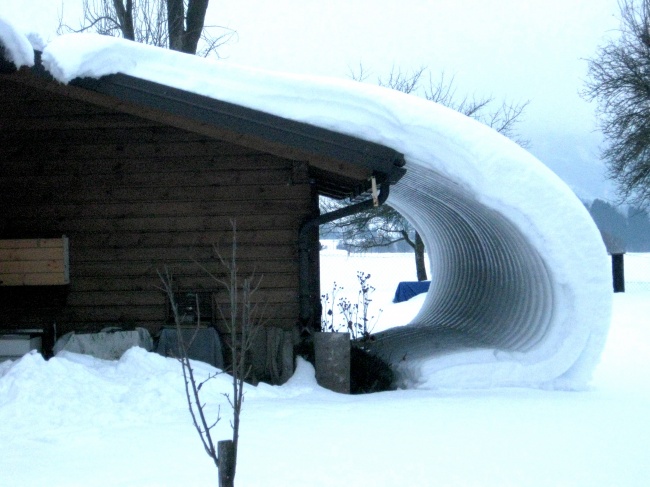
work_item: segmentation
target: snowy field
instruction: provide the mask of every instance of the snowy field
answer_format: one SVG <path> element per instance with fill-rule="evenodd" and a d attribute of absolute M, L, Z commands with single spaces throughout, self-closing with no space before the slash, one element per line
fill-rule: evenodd
<path fill-rule="evenodd" d="M 424 300 L 424 294 L 402 303 L 392 303 L 397 285 L 402 281 L 416 281 L 416 269 L 413 253 L 375 253 L 362 255 L 349 255 L 347 251 L 336 249 L 337 240 L 320 240 L 323 247 L 321 251 L 321 294 L 329 294 L 330 308 L 334 294 L 335 305 L 342 298 L 347 298 L 352 304 L 360 302 L 359 294 L 360 286 L 356 272 L 361 272 L 365 275 L 370 275 L 368 282 L 374 289 L 369 296 L 372 301 L 369 308 L 369 313 L 371 332 L 379 332 L 391 327 L 407 325 L 418 312 Z M 335 317 L 335 325 L 342 323 L 340 315 Z M 429 263 L 427 258 L 427 269 Z"/>
<path fill-rule="evenodd" d="M 293 378 L 281 388 L 263 385 L 248 388 L 242 419 L 242 432 L 236 486 L 517 486 L 647 486 L 650 478 L 650 419 L 650 254 L 627 254 L 626 268 L 629 280 L 646 283 L 614 298 L 614 318 L 605 352 L 589 391 L 569 392 L 528 389 L 458 390 L 406 390 L 359 396 L 338 395 L 316 386 L 312 367 L 301 361 Z M 179 366 L 175 361 L 135 348 L 126 353 L 119 362 L 110 362 L 67 353 L 45 362 L 37 353 L 0 365 L 0 487 L 56 486 L 138 486 L 216 486 L 216 472 L 193 429 L 185 403 Z M 323 252 L 323 291 L 327 290 L 334 275 L 344 287 L 354 290 L 357 270 L 371 273 L 376 307 L 383 308 L 378 327 L 394 317 L 416 313 L 417 302 L 395 305 L 390 303 L 397 282 L 414 278 L 412 256 L 388 255 L 349 256 L 329 249 Z M 229 389 L 228 377 L 222 375 L 208 385 L 204 395 L 213 416 L 221 403 L 223 418 L 216 431 L 217 439 L 229 437 L 228 409 L 221 394 Z M 196 364 L 203 374 L 211 371 L 208 366 Z"/>

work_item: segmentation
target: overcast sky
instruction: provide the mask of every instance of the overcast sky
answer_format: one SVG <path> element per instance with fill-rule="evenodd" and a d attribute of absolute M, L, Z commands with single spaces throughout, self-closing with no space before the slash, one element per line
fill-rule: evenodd
<path fill-rule="evenodd" d="M 226 61 L 283 71 L 345 77 L 361 63 L 371 73 L 370 82 L 390 72 L 392 65 L 406 71 L 427 65 L 435 77 L 441 72 L 454 77 L 458 95 L 473 94 L 516 102 L 530 101 L 521 130 L 523 136 L 531 141 L 529 150 L 545 162 L 584 196 L 614 198 L 604 181 L 602 167 L 598 160 L 599 136 L 593 107 L 578 96 L 587 72 L 586 61 L 606 39 L 614 35 L 619 24 L 617 0 L 215 0 L 211 0 L 208 22 L 237 30 L 237 37 L 219 51 Z M 52 37 L 63 1 L 55 0 L 0 0 L 0 12 L 17 21 L 23 29 L 38 31 L 45 39 Z M 65 0 L 63 11 L 67 22 L 73 23 L 78 16 L 81 0 Z"/>

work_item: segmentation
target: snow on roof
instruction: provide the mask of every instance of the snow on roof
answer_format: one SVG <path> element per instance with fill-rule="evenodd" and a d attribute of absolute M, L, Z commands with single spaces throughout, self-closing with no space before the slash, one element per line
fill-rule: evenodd
<path fill-rule="evenodd" d="M 34 66 L 34 54 L 32 46 L 27 37 L 21 34 L 14 28 L 8 20 L 0 15 L 0 44 L 4 47 L 7 60 L 11 62 L 18 68 L 22 66 Z"/>
<path fill-rule="evenodd" d="M 599 233 L 581 202 L 557 176 L 521 147 L 482 124 L 435 103 L 387 89 L 351 81 L 274 73 L 201 58 L 114 38 L 88 34 L 68 34 L 54 39 L 43 49 L 43 66 L 63 84 L 77 77 L 99 77 L 118 72 L 379 143 L 405 154 L 407 174 L 392 189 L 389 203 L 407 217 L 423 236 L 431 262 L 432 284 L 423 307 L 411 325 L 379 334 L 374 351 L 395 362 L 405 386 L 463 386 L 523 385 L 569 387 L 584 387 L 599 358 L 609 326 L 612 300 L 608 258 Z M 0 23 L 0 37 L 15 65 L 29 65 L 25 51 L 26 41 L 7 23 Z"/>

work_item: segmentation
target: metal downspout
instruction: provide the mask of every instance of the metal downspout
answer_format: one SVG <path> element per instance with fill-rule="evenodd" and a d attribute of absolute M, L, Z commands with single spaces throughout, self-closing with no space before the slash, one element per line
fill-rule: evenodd
<path fill-rule="evenodd" d="M 301 226 L 299 232 L 299 293 L 300 319 L 301 333 L 307 330 L 312 331 L 318 331 L 320 328 L 320 321 L 316 322 L 319 317 L 316 317 L 312 305 L 312 296 L 310 282 L 310 255 L 311 245 L 309 231 L 316 227 L 372 208 L 376 205 L 371 197 L 370 199 L 321 215 L 306 220 Z M 388 199 L 390 188 L 390 182 L 386 182 L 381 183 L 379 193 L 377 197 L 379 207 Z"/>

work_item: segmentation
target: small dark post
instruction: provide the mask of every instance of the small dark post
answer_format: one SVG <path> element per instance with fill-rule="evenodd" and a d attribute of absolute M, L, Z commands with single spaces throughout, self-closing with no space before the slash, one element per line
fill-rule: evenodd
<path fill-rule="evenodd" d="M 613 288 L 615 293 L 621 292 L 625 292 L 624 264 L 624 253 L 615 253 L 611 254 L 612 262 Z"/>
<path fill-rule="evenodd" d="M 235 460 L 234 449 L 234 444 L 232 440 L 224 440 L 218 442 L 217 447 L 219 463 L 218 471 L 219 487 L 234 487 Z"/>

